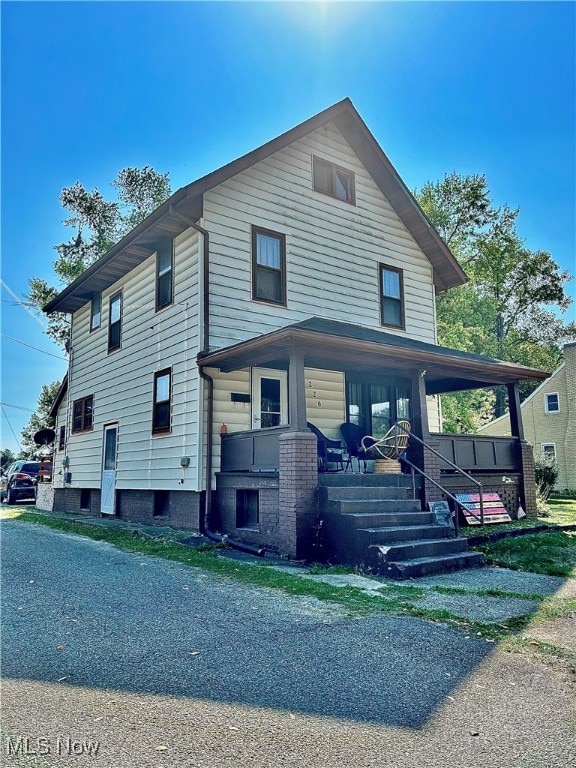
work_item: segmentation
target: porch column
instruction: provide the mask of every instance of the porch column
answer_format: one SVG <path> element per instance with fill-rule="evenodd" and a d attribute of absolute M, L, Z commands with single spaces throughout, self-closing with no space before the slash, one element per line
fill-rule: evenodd
<path fill-rule="evenodd" d="M 291 429 L 296 430 L 305 430 L 307 426 L 305 386 L 304 365 L 304 357 L 302 352 L 293 352 L 290 354 L 288 378 L 289 390 L 288 394 L 289 400 L 288 408 L 289 422 Z"/>
<path fill-rule="evenodd" d="M 517 438 L 518 442 L 517 454 L 520 466 L 521 476 L 519 491 L 521 504 L 528 517 L 536 518 L 537 514 L 536 494 L 533 447 L 525 441 L 524 434 L 520 401 L 518 383 L 515 382 L 507 385 L 510 424 L 512 436 Z"/>
<path fill-rule="evenodd" d="M 412 428 L 415 434 L 437 452 L 440 444 L 432 441 L 429 430 L 428 417 L 428 407 L 425 382 L 426 370 L 419 370 L 413 381 L 413 423 Z M 440 476 L 441 462 L 439 458 L 416 443 L 411 450 L 412 460 L 416 465 L 421 467 L 426 474 L 436 482 L 440 482 Z M 425 479 L 424 484 L 424 502 L 429 502 L 444 499 L 441 491 L 432 483 Z"/>
<path fill-rule="evenodd" d="M 311 555 L 314 531 L 317 515 L 317 496 L 318 474 L 316 436 L 306 428 L 302 431 L 291 430 L 281 434 L 279 438 L 279 552 L 294 558 L 303 558 Z"/>
<path fill-rule="evenodd" d="M 521 410 L 518 383 L 515 382 L 507 385 L 510 423 L 512 436 L 519 438 L 519 440 L 524 440 L 524 434 Z"/>

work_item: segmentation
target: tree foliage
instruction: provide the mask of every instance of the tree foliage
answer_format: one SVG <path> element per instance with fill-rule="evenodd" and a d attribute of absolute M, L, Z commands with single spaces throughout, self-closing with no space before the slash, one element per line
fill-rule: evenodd
<path fill-rule="evenodd" d="M 22 431 L 22 436 L 21 445 L 23 458 L 32 459 L 38 458 L 40 447 L 34 442 L 34 436 L 39 430 L 47 428 L 53 428 L 55 422 L 54 418 L 50 416 L 50 411 L 54 403 L 60 387 L 60 382 L 56 381 L 48 385 L 43 385 L 39 396 L 36 410 L 31 416 L 28 423 Z"/>
<path fill-rule="evenodd" d="M 69 214 L 62 223 L 74 231 L 69 240 L 54 246 L 57 256 L 52 265 L 59 285 L 50 285 L 46 280 L 36 277 L 29 280 L 28 300 L 39 310 L 53 299 L 62 289 L 73 281 L 85 270 L 148 215 L 170 195 L 170 186 L 168 174 L 160 174 L 148 165 L 140 169 L 129 167 L 121 170 L 112 183 L 117 195 L 117 201 L 107 201 L 97 188 L 89 191 L 79 182 L 63 189 L 60 195 L 60 203 Z M 69 322 L 66 315 L 57 313 L 49 317 L 47 334 L 64 347 L 69 334 Z"/>
<path fill-rule="evenodd" d="M 576 338 L 576 324 L 563 322 L 557 311 L 564 313 L 571 302 L 564 289 L 570 275 L 561 269 L 548 252 L 529 250 L 517 232 L 519 210 L 505 206 L 498 208 L 493 205 L 485 177 L 479 175 L 461 176 L 451 172 L 440 182 L 428 182 L 415 196 L 468 275 L 470 282 L 440 295 L 437 302 L 438 338 L 441 345 L 551 371 L 559 364 L 563 344 Z M 467 392 L 442 396 L 445 428 L 457 431 L 470 431 L 504 412 L 505 396 L 503 388 L 497 388 L 490 406 L 490 398 Z M 526 381 L 521 387 L 522 396 L 526 396 L 537 386 Z"/>

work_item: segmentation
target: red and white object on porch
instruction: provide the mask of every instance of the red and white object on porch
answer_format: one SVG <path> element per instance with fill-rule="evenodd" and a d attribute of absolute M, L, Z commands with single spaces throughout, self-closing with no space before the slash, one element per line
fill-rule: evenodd
<path fill-rule="evenodd" d="M 482 493 L 484 520 L 485 524 L 512 522 L 511 518 L 503 504 L 498 493 Z M 480 497 L 480 493 L 464 493 L 455 495 L 456 499 L 462 504 L 462 509 L 466 523 L 469 525 L 481 525 Z"/>

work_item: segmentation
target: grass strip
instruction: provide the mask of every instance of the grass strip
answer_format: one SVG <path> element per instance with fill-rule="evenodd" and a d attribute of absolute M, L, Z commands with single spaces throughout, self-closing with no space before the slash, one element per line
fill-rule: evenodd
<path fill-rule="evenodd" d="M 388 613 L 400 616 L 409 616 L 444 624 L 473 636 L 494 640 L 498 640 L 525 627 L 530 619 L 529 614 L 498 625 L 472 621 L 457 616 L 445 610 L 427 610 L 409 601 L 420 598 L 423 590 L 410 586 L 387 584 L 377 595 L 369 594 L 353 586 L 337 587 L 322 582 L 306 579 L 270 568 L 220 557 L 215 549 L 192 549 L 165 538 L 152 539 L 130 532 L 56 518 L 29 512 L 19 514 L 18 520 L 107 543 L 123 551 L 161 558 L 211 572 L 218 576 L 231 578 L 246 584 L 280 590 L 292 596 L 312 597 L 344 607 L 349 617 L 359 617 L 377 613 Z"/>
<path fill-rule="evenodd" d="M 509 538 L 474 547 L 485 554 L 487 563 L 516 570 L 520 570 L 549 575 L 568 577 L 576 575 L 576 535 L 572 532 L 557 531 L 544 533 L 518 538 Z"/>

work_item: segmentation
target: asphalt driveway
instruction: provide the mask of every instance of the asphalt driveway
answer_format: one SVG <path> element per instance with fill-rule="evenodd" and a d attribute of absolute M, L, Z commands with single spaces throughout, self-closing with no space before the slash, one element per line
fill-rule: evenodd
<path fill-rule="evenodd" d="M 108 545 L 16 521 L 5 521 L 2 526 L 2 673 L 4 680 L 4 757 L 15 765 L 77 765 L 81 761 L 110 766 L 243 765 L 245 759 L 254 765 L 417 765 L 421 734 L 436 727 L 448 707 L 471 688 L 481 703 L 483 684 L 474 681 L 492 667 L 495 645 L 430 622 L 382 615 L 349 619 L 343 610 L 311 598 L 289 597 L 277 591 L 248 586 L 170 562 L 121 552 Z M 450 749 L 461 758 L 468 751 L 471 765 L 565 766 L 574 756 L 570 733 L 572 693 L 563 673 L 532 666 L 521 675 L 514 658 L 509 669 L 490 679 L 499 687 L 508 678 L 508 691 L 499 690 L 491 706 L 499 711 L 488 747 L 481 738 L 486 715 L 468 695 L 449 722 L 454 745 L 439 747 L 431 737 L 427 743 L 448 764 Z M 533 723 L 537 702 L 542 733 L 512 731 L 507 747 L 518 756 L 517 762 L 503 763 L 496 747 L 496 736 L 508 733 L 510 722 Z M 80 739 L 99 736 L 100 754 L 65 754 L 66 729 Z M 31 738 L 29 756 L 15 750 L 16 737 Z M 514 704 L 516 684 L 526 681 L 520 701 Z M 196 746 L 175 756 L 175 742 Z M 471 704 L 473 715 L 455 728 Z M 534 744 L 534 753 L 513 743 L 520 736 L 519 744 Z M 541 700 L 542 676 L 546 680 L 547 700 Z M 270 748 L 270 727 L 276 736 Z M 149 723 L 150 711 L 160 713 Z M 488 761 L 479 761 L 479 748 Z M 337 751 L 328 759 L 329 747 Z"/>

